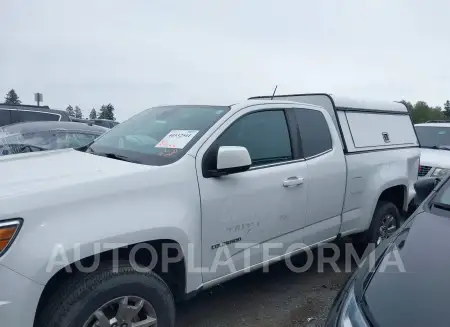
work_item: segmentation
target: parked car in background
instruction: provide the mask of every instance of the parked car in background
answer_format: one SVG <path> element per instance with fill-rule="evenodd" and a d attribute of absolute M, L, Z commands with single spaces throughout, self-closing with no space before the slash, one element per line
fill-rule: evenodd
<path fill-rule="evenodd" d="M 110 129 L 98 126 L 90 126 L 87 124 L 71 122 L 49 122 L 30 122 L 14 124 L 0 127 L 0 156 L 22 153 L 69 148 L 76 148 L 85 146 Z"/>
<path fill-rule="evenodd" d="M 120 123 L 118 122 L 113 120 L 101 119 L 91 119 L 91 121 L 95 124 L 99 126 L 107 127 L 108 128 L 112 128 Z"/>
<path fill-rule="evenodd" d="M 434 122 L 428 123 L 416 124 L 415 127 L 421 147 L 421 153 L 419 173 L 418 172 L 419 178 L 432 177 L 441 177 L 450 172 L 450 122 Z"/>
<path fill-rule="evenodd" d="M 113 120 L 103 119 L 86 119 L 70 117 L 71 121 L 78 122 L 82 122 L 89 123 L 104 127 L 108 128 L 112 128 L 120 123 L 118 122 Z"/>
<path fill-rule="evenodd" d="M 61 110 L 50 109 L 48 106 L 19 105 L 0 104 L 0 126 L 3 126 L 22 122 L 43 121 L 70 121 L 70 117 L 65 111 Z"/>
<path fill-rule="evenodd" d="M 447 279 L 450 274 L 450 260 L 447 252 L 450 247 L 450 183 L 448 175 L 441 180 L 432 178 L 420 179 L 416 184 L 416 190 L 422 204 L 397 232 L 390 239 L 386 240 L 371 254 L 366 258 L 361 267 L 349 279 L 336 298 L 330 311 L 326 327 L 361 327 L 426 326 L 447 326 L 450 316 L 447 299 L 450 292 L 450 284 Z"/>
<path fill-rule="evenodd" d="M 282 98 L 251 100 L 229 106 L 164 106 L 145 111 L 120 124 L 86 147 L 0 158 L 0 227 L 7 228 L 0 252 L 0 321 L 6 326 L 106 326 L 110 325 L 174 327 L 175 322 L 175 299 L 183 300 L 222 282 L 322 243 L 344 236 L 358 234 L 361 241 L 378 243 L 392 235 L 401 224 L 401 215 L 406 209 L 417 174 L 420 153 L 415 132 L 406 107 L 394 102 L 365 102 L 319 94 L 291 97 L 294 101 L 286 101 Z M 99 268 L 78 273 L 79 267 L 90 267 L 98 260 Z M 263 256 L 263 247 L 271 247 L 270 260 Z M 231 260 L 232 265 L 217 264 L 217 260 Z"/>

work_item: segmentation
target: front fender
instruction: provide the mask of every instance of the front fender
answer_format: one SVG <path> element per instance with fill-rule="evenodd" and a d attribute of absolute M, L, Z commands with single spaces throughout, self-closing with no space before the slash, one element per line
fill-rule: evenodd
<path fill-rule="evenodd" d="M 105 185 L 95 185 L 96 189 L 103 190 L 95 196 L 91 194 L 81 197 L 81 193 L 94 193 L 85 185 L 72 186 L 66 195 L 63 189 L 56 197 L 67 199 L 75 194 L 80 197 L 70 202 L 64 200 L 64 205 L 50 205 L 47 199 L 40 207 L 21 211 L 20 216 L 25 220 L 21 230 L 11 247 L 0 259 L 0 263 L 30 279 L 44 285 L 65 265 L 102 252 L 127 245 L 161 239 L 178 242 L 185 256 L 185 262 L 188 267 L 201 265 L 200 252 L 187 255 L 188 249 L 201 249 L 201 217 L 199 193 L 193 163 L 189 172 L 181 170 L 172 174 L 173 179 L 164 179 L 164 182 L 156 183 L 154 175 L 139 174 L 132 181 L 128 175 L 126 181 L 116 180 Z M 201 278 L 187 281 L 187 290 L 196 289 L 201 283 Z M 33 198 L 36 203 L 45 195 L 41 192 Z M 16 197 L 13 202 L 19 202 Z M 106 195 L 105 188 L 109 189 Z"/>
<path fill-rule="evenodd" d="M 1 263 L 10 268 L 41 284 L 45 284 L 53 275 L 67 264 L 73 263 L 82 259 L 102 252 L 132 244 L 162 239 L 168 239 L 179 243 L 184 253 L 188 252 L 189 244 L 195 244 L 197 231 L 189 230 L 188 221 L 194 222 L 199 216 L 195 214 L 195 208 L 183 210 L 172 204 L 172 208 L 156 215 L 138 215 L 131 217 L 118 212 L 114 214 L 110 211 L 107 215 L 114 223 L 105 221 L 105 215 L 100 216 L 93 214 L 84 216 L 85 212 L 72 213 L 65 216 L 65 219 L 49 219 L 47 224 L 33 225 L 25 223 L 13 245 L 2 259 Z M 187 255 L 185 260 L 189 260 Z"/>

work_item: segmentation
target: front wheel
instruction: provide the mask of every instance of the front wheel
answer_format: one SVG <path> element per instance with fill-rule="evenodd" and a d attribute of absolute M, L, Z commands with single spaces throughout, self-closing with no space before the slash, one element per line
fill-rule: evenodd
<path fill-rule="evenodd" d="M 368 244 L 374 243 L 377 247 L 383 240 L 388 239 L 388 238 L 395 233 L 400 226 L 400 221 L 401 217 L 397 206 L 390 202 L 380 201 L 377 205 L 372 220 L 371 224 L 369 228 L 365 234 L 365 239 Z"/>
<path fill-rule="evenodd" d="M 142 273 L 135 272 L 129 265 L 121 265 L 116 272 L 106 266 L 91 274 L 75 276 L 65 288 L 54 296 L 41 316 L 38 327 L 157 327 L 173 327 L 175 323 L 175 306 L 173 297 L 168 287 L 161 278 L 152 272 Z"/>

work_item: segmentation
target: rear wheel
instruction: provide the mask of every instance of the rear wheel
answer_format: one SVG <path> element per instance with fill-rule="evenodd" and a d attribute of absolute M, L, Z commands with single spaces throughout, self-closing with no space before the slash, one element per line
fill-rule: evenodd
<path fill-rule="evenodd" d="M 387 239 L 396 232 L 400 225 L 401 217 L 397 206 L 390 202 L 380 201 L 377 205 L 372 220 L 371 224 L 369 228 L 366 232 L 364 236 L 365 242 L 369 244 L 373 243 L 378 246 L 383 240 Z"/>
<path fill-rule="evenodd" d="M 161 327 L 173 327 L 175 323 L 175 304 L 171 293 L 168 287 L 161 278 L 152 272 L 142 273 L 137 272 L 128 265 L 120 265 L 117 271 L 113 271 L 112 267 L 108 265 L 90 274 L 80 274 L 76 276 L 59 292 L 51 299 L 49 304 L 42 314 L 36 327 Z"/>

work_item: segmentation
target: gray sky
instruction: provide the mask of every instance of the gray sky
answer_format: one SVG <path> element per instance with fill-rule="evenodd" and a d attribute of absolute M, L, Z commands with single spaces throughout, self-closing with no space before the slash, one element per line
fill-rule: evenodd
<path fill-rule="evenodd" d="M 393 100 L 404 99 L 412 101 L 424 100 L 433 105 L 442 105 L 450 96 L 450 29 L 449 24 L 450 0 L 423 1 L 417 0 L 313 0 L 272 1 L 260 0 L 185 0 L 172 1 L 132 0 L 80 0 L 74 1 L 52 0 L 0 0 L 0 101 L 9 89 L 15 88 L 23 103 L 33 104 L 33 92 L 43 92 L 45 104 L 55 108 L 65 108 L 68 104 L 79 105 L 86 114 L 93 108 L 111 102 L 116 106 L 116 118 L 122 120 L 146 108 L 161 104 L 189 103 L 230 104 L 252 96 L 270 94 L 277 83 L 279 93 L 328 92 L 342 95 Z"/>

